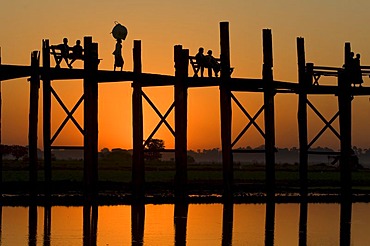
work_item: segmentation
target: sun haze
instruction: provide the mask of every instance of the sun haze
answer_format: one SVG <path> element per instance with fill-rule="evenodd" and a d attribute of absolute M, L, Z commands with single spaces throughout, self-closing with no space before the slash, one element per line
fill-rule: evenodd
<path fill-rule="evenodd" d="M 320 65 L 341 67 L 344 61 L 344 43 L 350 41 L 354 52 L 362 54 L 361 61 L 364 65 L 370 64 L 369 32 L 365 23 L 370 23 L 370 17 L 366 12 L 370 7 L 370 2 L 362 0 L 356 1 L 295 1 L 291 0 L 275 1 L 224 1 L 220 0 L 190 1 L 108 1 L 67 0 L 61 2 L 41 0 L 37 1 L 14 0 L 2 2 L 0 10 L 0 43 L 2 54 L 2 64 L 30 64 L 30 53 L 34 50 L 40 50 L 42 39 L 49 39 L 51 44 L 59 44 L 67 36 L 70 46 L 85 36 L 92 36 L 99 46 L 100 69 L 113 70 L 113 53 L 115 41 L 111 34 L 115 20 L 128 28 L 128 37 L 123 43 L 124 71 L 132 71 L 132 56 L 133 40 L 142 40 L 142 52 L 143 72 L 174 75 L 173 48 L 177 43 L 190 50 L 190 55 L 195 55 L 199 47 L 212 50 L 215 56 L 220 56 L 219 21 L 230 21 L 231 66 L 235 68 L 232 77 L 261 78 L 262 70 L 262 28 L 272 28 L 274 61 L 274 79 L 281 81 L 297 82 L 296 37 L 304 36 L 306 45 L 306 61 Z M 99 84 L 99 148 L 132 148 L 131 86 L 129 82 Z M 219 88 L 189 88 L 188 117 L 188 149 L 204 149 L 220 147 Z M 27 145 L 28 129 L 29 84 L 26 78 L 2 82 L 2 143 Z M 298 95 L 279 94 L 275 97 L 276 143 L 278 147 L 298 147 L 297 112 Z M 369 148 L 369 136 L 363 133 L 368 126 L 370 105 L 369 97 L 356 97 L 353 103 L 353 145 Z M 70 110 L 82 94 L 82 80 L 51 82 Z M 173 87 L 144 88 L 163 115 L 173 101 Z M 337 98 L 331 95 L 311 97 L 313 102 L 328 120 L 338 111 Z M 236 93 L 237 97 L 254 116 L 263 102 L 263 95 L 256 93 Z M 70 122 L 55 144 L 70 145 L 82 145 L 82 137 Z M 144 102 L 144 139 L 148 136 L 159 120 L 158 116 Z M 256 129 L 252 129 L 236 147 L 256 147 L 264 143 Z M 52 129 L 54 133 L 66 116 L 63 110 L 53 100 L 52 109 Z M 243 115 L 234 105 L 233 110 L 233 137 L 248 123 Z M 315 115 L 309 112 L 309 137 L 313 138 L 324 125 Z M 316 144 L 339 149 L 338 140 L 329 132 Z M 170 132 L 163 127 L 155 137 L 165 140 L 166 147 L 172 148 L 174 140 Z M 39 147 L 42 148 L 42 113 L 40 109 L 39 128 Z M 80 107 L 76 113 L 76 119 L 83 125 L 83 111 Z M 83 67 L 82 61 L 76 61 L 74 67 Z M 335 80 L 323 78 L 324 82 L 335 84 Z M 364 86 L 369 86 L 369 78 L 365 78 Z M 169 117 L 169 122 L 173 124 L 173 112 Z M 263 127 L 263 118 L 257 120 Z M 189 67 L 189 77 L 193 73 Z"/>

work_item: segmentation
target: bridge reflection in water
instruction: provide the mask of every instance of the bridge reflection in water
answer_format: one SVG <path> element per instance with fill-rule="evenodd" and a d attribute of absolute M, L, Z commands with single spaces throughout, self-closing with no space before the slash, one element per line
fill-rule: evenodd
<path fill-rule="evenodd" d="M 159 205 L 145 204 L 106 206 L 82 206 L 66 207 L 60 206 L 0 207 L 1 215 L 0 233 L 1 245 L 77 245 L 178 245 L 287 245 L 367 245 L 370 241 L 370 235 L 366 231 L 370 224 L 370 204 L 345 202 L 339 203 L 276 203 L 269 201 L 263 204 L 164 204 Z"/>

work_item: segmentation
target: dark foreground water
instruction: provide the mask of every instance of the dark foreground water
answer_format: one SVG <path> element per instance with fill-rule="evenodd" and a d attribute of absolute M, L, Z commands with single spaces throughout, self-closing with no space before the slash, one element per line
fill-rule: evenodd
<path fill-rule="evenodd" d="M 91 207 L 76 206 L 72 207 L 61 206 L 43 207 L 1 207 L 1 245 L 58 245 L 62 246 L 71 245 L 101 245 L 105 246 L 124 245 L 220 245 L 281 245 L 285 246 L 294 245 L 370 245 L 370 203 L 347 203 L 341 204 L 327 203 L 296 203 L 282 204 L 269 203 L 265 204 L 243 204 L 225 205 L 221 204 L 157 205 L 123 205 Z"/>

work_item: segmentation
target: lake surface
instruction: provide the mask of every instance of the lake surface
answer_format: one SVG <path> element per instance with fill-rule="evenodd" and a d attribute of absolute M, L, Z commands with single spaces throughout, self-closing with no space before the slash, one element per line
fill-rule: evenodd
<path fill-rule="evenodd" d="M 122 205 L 93 207 L 89 206 L 15 207 L 1 207 L 1 245 L 54 245 L 58 246 L 75 245 L 101 245 L 105 246 L 124 245 L 197 245 L 201 246 L 210 245 L 281 245 L 285 246 L 294 245 L 370 245 L 370 203 L 346 203 L 342 204 L 328 203 L 289 203 L 285 204 L 275 203 L 262 204 L 203 204 L 175 205 L 171 204 L 159 205 Z"/>

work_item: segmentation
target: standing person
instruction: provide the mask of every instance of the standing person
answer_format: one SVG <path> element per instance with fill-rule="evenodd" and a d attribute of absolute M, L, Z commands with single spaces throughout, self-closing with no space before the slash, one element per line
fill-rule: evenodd
<path fill-rule="evenodd" d="M 196 61 L 199 66 L 201 75 L 201 77 L 203 77 L 204 71 L 205 63 L 204 48 L 202 47 L 200 47 L 197 54 L 195 56 Z"/>
<path fill-rule="evenodd" d="M 362 75 L 361 67 L 360 62 L 360 54 L 356 54 L 356 58 L 354 58 L 353 65 L 353 83 L 355 87 L 355 84 L 359 84 L 360 88 L 361 87 L 363 82 Z"/>
<path fill-rule="evenodd" d="M 114 64 L 114 72 L 116 69 L 116 67 L 120 67 L 122 72 L 124 61 L 122 55 L 122 41 L 121 39 L 117 39 L 117 41 L 114 52 L 111 54 L 113 54 L 115 59 Z"/>

